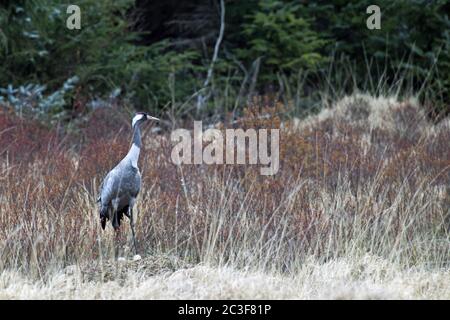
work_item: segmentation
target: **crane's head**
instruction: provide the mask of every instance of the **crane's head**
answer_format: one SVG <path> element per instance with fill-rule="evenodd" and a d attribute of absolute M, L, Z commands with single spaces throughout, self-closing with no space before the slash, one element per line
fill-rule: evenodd
<path fill-rule="evenodd" d="M 154 120 L 158 121 L 161 120 L 155 117 L 151 116 L 144 112 L 139 112 L 137 113 L 136 113 L 132 120 L 132 127 L 134 127 L 137 123 L 141 123 L 148 120 Z"/>

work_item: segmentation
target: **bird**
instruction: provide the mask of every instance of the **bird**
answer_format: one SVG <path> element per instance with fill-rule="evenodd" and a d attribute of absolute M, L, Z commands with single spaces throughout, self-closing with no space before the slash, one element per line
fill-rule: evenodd
<path fill-rule="evenodd" d="M 137 249 L 134 226 L 133 208 L 136 202 L 137 197 L 141 188 L 141 175 L 138 166 L 138 161 L 142 143 L 140 126 L 145 122 L 149 120 L 159 121 L 160 119 L 149 115 L 144 112 L 137 112 L 132 119 L 132 128 L 133 132 L 131 146 L 127 154 L 106 176 L 101 184 L 99 196 L 97 200 L 100 204 L 100 220 L 102 229 L 105 230 L 106 222 L 110 219 L 115 232 L 119 231 L 121 221 L 124 215 L 129 218 L 135 252 L 137 256 Z"/>

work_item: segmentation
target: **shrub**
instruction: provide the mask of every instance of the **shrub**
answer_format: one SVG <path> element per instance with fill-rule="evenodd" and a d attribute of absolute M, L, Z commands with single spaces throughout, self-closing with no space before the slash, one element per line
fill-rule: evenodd
<path fill-rule="evenodd" d="M 129 99 L 135 104 L 149 108 L 161 105 L 173 97 L 169 89 L 169 76 L 189 71 L 194 55 L 190 50 L 180 54 L 167 51 L 167 42 L 156 43 L 150 46 L 138 46 L 139 34 L 131 30 L 127 15 L 133 4 L 133 0 L 107 1 L 84 0 L 77 2 L 82 12 L 82 30 L 67 30 L 66 25 L 66 11 L 67 5 L 55 0 L 34 0 L 0 4 L 0 13 L 2 46 L 0 52 L 0 87 L 14 86 L 18 87 L 26 83 L 43 83 L 51 90 L 57 90 L 67 79 L 75 76 L 79 78 L 78 89 L 85 96 L 92 97 L 105 95 L 117 88 L 121 88 L 125 98 Z M 186 95 L 185 89 L 182 85 L 174 93 L 178 95 Z M 71 108 L 70 103 L 65 103 L 65 108 Z M 187 82 L 191 90 L 192 83 Z"/>
<path fill-rule="evenodd" d="M 257 99 L 238 122 L 243 128 L 280 128 L 280 170 L 275 176 L 261 176 L 257 165 L 185 165 L 178 167 L 171 162 L 171 144 L 168 134 L 145 133 L 140 162 L 143 184 L 137 207 L 138 218 L 136 229 L 141 254 L 172 253 L 188 261 L 244 267 L 254 266 L 284 272 L 291 272 L 310 257 L 322 261 L 344 256 L 356 256 L 367 253 L 406 265 L 448 267 L 448 194 L 450 159 L 448 144 L 450 129 L 448 121 L 435 126 L 426 121 L 418 105 L 412 101 L 399 102 L 392 99 L 358 96 L 347 98 L 337 103 L 330 112 L 325 110 L 303 122 L 281 121 L 279 114 L 284 108 L 280 103 L 273 105 L 270 99 Z M 125 154 L 129 146 L 129 127 L 111 134 L 110 130 L 98 129 L 96 139 L 86 139 L 84 143 L 65 137 L 63 141 L 54 130 L 48 130 L 35 123 L 26 123 L 18 117 L 1 115 L 0 120 L 0 138 L 2 155 L 0 194 L 0 269 L 17 268 L 42 277 L 49 269 L 108 257 L 115 245 L 112 227 L 99 234 L 98 208 L 95 201 L 100 183 L 105 175 Z M 88 137 L 101 123 L 112 126 L 105 117 L 105 109 L 99 109 L 84 130 Z M 368 120 L 380 116 L 380 109 L 393 123 Z M 127 241 L 122 237 L 120 247 L 125 249 Z M 115 118 L 113 127 L 119 127 L 120 119 Z M 233 127 L 234 123 L 225 123 L 222 128 Z M 128 232 L 128 224 L 124 223 L 124 232 Z"/>
<path fill-rule="evenodd" d="M 28 84 L 15 89 L 10 85 L 6 88 L 0 88 L 0 94 L 5 95 L 0 97 L 0 101 L 11 106 L 15 112 L 21 115 L 29 114 L 31 116 L 40 118 L 40 120 L 47 120 L 53 117 L 61 118 L 64 114 L 67 95 L 71 92 L 78 81 L 78 77 L 74 77 L 66 80 L 60 89 L 45 97 L 42 93 L 47 89 L 45 85 Z"/>
<path fill-rule="evenodd" d="M 258 7 L 250 14 L 246 18 L 242 26 L 242 34 L 248 45 L 243 48 L 236 48 L 237 56 L 244 61 L 253 61 L 258 58 L 262 58 L 262 64 L 261 68 L 262 72 L 261 79 L 262 82 L 276 82 L 276 72 L 284 72 L 291 74 L 302 68 L 315 70 L 322 65 L 325 59 L 320 52 L 327 42 L 316 32 L 311 27 L 311 23 L 313 16 L 309 18 L 302 14 L 302 6 L 293 2 L 285 4 L 281 1 L 263 0 L 258 2 Z"/>

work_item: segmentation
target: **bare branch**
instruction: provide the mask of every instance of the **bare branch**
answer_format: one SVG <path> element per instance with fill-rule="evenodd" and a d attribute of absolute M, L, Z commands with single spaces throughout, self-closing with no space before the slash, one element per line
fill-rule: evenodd
<path fill-rule="evenodd" d="M 221 20 L 220 26 L 219 35 L 216 42 L 213 55 L 210 66 L 208 70 L 207 76 L 202 88 L 201 91 L 205 91 L 209 85 L 213 74 L 214 65 L 218 57 L 219 49 L 223 38 L 225 27 L 225 7 L 224 0 L 220 0 L 220 4 L 221 10 L 220 14 L 221 16 L 220 20 Z M 208 99 L 210 94 L 209 93 L 204 96 L 201 94 L 198 95 L 197 100 L 197 113 L 201 110 L 206 103 L 207 99 Z"/>

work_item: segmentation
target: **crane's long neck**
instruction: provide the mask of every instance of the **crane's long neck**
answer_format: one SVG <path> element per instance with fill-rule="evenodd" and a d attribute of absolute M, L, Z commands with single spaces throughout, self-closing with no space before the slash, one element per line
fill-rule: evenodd
<path fill-rule="evenodd" d="M 132 161 L 131 162 L 133 167 L 137 168 L 137 164 L 139 157 L 141 146 L 141 136 L 140 127 L 138 123 L 133 127 L 133 132 L 132 145 L 126 157 L 127 158 Z"/>

